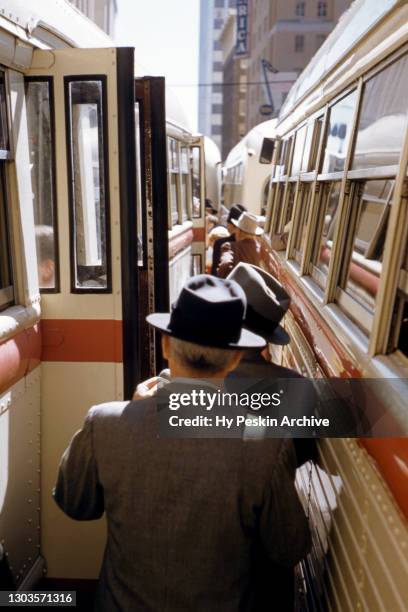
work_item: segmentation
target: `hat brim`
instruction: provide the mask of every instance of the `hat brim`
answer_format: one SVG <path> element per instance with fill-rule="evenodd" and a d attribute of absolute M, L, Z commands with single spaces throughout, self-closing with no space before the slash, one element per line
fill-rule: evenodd
<path fill-rule="evenodd" d="M 163 333 L 170 336 L 183 340 L 212 348 L 216 348 L 236 350 L 242 349 L 261 348 L 266 345 L 266 341 L 263 337 L 243 328 L 238 342 L 232 343 L 218 344 L 209 340 L 208 343 L 193 337 L 194 336 L 185 337 L 181 334 L 175 333 L 169 328 L 170 318 L 170 313 L 154 313 L 146 316 L 146 321 L 151 325 Z"/>
<path fill-rule="evenodd" d="M 264 233 L 264 229 L 260 228 L 261 227 L 256 228 L 255 232 L 249 232 L 239 227 L 238 220 L 232 219 L 231 222 L 234 225 L 241 231 L 250 235 L 261 235 Z"/>
<path fill-rule="evenodd" d="M 270 343 L 277 345 L 284 346 L 290 343 L 291 339 L 289 335 L 282 326 L 278 325 L 273 332 L 269 336 L 264 338 Z"/>

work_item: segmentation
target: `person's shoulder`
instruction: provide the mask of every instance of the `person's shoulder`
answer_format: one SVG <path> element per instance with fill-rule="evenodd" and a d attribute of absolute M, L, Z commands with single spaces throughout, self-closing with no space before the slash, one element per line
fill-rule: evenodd
<path fill-rule="evenodd" d="M 88 413 L 88 417 L 93 421 L 100 421 L 120 417 L 128 404 L 129 404 L 129 401 L 109 401 L 111 402 L 106 402 L 92 406 Z"/>

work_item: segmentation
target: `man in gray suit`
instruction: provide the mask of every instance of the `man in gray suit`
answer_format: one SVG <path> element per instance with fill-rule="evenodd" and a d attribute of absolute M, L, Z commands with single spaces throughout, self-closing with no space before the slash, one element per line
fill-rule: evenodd
<path fill-rule="evenodd" d="M 108 526 L 108 539 L 98 587 L 96 610 L 101 611 L 238 612 L 256 609 L 256 556 L 261 548 L 275 564 L 291 567 L 299 562 L 309 550 L 311 534 L 294 486 L 296 459 L 291 439 L 180 439 L 158 438 L 156 398 L 152 397 L 134 402 L 112 402 L 91 408 L 82 429 L 75 435 L 62 459 L 54 495 L 57 503 L 66 514 L 77 520 L 97 519 L 106 511 Z M 166 388 L 167 392 L 182 379 L 184 386 L 191 379 L 206 379 L 206 384 L 215 385 L 238 365 L 242 349 L 262 347 L 265 343 L 261 337 L 242 328 L 246 305 L 245 293 L 235 281 L 202 275 L 189 279 L 170 313 L 149 315 L 148 321 L 162 332 L 163 355 L 168 359 L 173 378 Z M 275 584 L 272 597 L 279 598 L 279 584 Z"/>

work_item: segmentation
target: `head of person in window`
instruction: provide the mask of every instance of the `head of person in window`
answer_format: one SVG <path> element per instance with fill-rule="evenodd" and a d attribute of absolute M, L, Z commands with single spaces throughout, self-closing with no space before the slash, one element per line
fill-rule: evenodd
<path fill-rule="evenodd" d="M 35 227 L 37 258 L 39 285 L 40 288 L 53 288 L 55 285 L 55 259 L 54 236 L 54 231 L 52 227 L 47 225 L 40 225 Z"/>

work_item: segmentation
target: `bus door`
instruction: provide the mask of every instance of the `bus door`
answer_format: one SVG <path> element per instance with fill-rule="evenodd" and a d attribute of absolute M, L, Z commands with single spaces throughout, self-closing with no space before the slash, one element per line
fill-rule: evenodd
<path fill-rule="evenodd" d="M 135 80 L 135 103 L 136 160 L 138 192 L 137 196 L 138 292 L 139 326 L 138 335 L 139 357 L 139 379 L 143 380 L 156 374 L 163 367 L 161 349 L 158 334 L 145 321 L 146 315 L 155 311 L 164 312 L 169 310 L 169 271 L 168 224 L 167 169 L 165 100 L 165 83 L 163 77 L 144 77 Z"/>
<path fill-rule="evenodd" d="M 134 52 L 132 48 L 67 49 L 36 50 L 26 80 L 26 106 L 34 105 L 33 120 L 29 137 L 32 158 L 39 143 L 45 141 L 40 129 L 44 108 L 48 105 L 51 127 L 43 151 L 33 168 L 32 184 L 39 181 L 50 192 L 51 212 L 45 216 L 41 208 L 44 198 L 34 198 L 39 277 L 42 290 L 41 308 L 42 354 L 41 377 L 42 446 L 41 451 L 41 547 L 51 578 L 94 578 L 98 575 L 105 537 L 102 521 L 86 524 L 74 523 L 62 514 L 51 497 L 60 458 L 75 431 L 79 429 L 89 408 L 100 402 L 129 399 L 142 375 L 153 373 L 154 345 L 150 336 L 147 352 L 143 338 L 147 337 L 144 315 L 151 310 L 167 307 L 165 296 L 166 274 L 159 278 L 166 261 L 154 232 L 159 232 L 161 215 L 167 219 L 165 169 L 155 163 L 158 158 L 163 166 L 164 95 L 162 79 L 143 79 L 137 97 L 135 91 Z M 156 202 L 160 202 L 165 212 L 155 213 Z M 164 181 L 159 178 L 159 171 L 164 173 Z"/>

